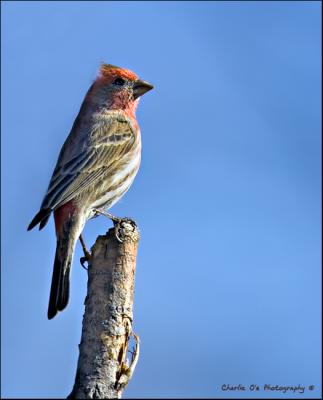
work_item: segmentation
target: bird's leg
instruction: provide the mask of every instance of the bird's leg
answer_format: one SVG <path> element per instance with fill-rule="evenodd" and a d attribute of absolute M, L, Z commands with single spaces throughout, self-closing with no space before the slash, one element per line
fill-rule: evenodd
<path fill-rule="evenodd" d="M 104 216 L 112 220 L 113 223 L 115 228 L 115 236 L 119 242 L 123 242 L 118 235 L 118 227 L 122 221 L 124 219 L 117 217 L 116 217 L 112 214 L 106 211 L 96 209 L 93 211 L 97 214 L 103 215 Z"/>
<path fill-rule="evenodd" d="M 86 268 L 84 264 L 85 262 L 89 262 L 90 256 L 91 258 L 91 253 L 87 248 L 84 240 L 82 234 L 80 234 L 79 239 L 85 256 L 80 258 L 80 262 L 82 266 L 85 269 L 89 269 L 87 268 Z"/>
<path fill-rule="evenodd" d="M 114 225 L 116 223 L 120 223 L 122 220 L 122 218 L 117 217 L 110 213 L 109 212 L 96 209 L 94 209 L 94 211 L 97 215 L 98 214 L 105 216 L 113 221 Z"/>
<path fill-rule="evenodd" d="M 125 217 L 123 218 L 117 217 L 110 213 L 109 212 L 96 209 L 93 211 L 97 214 L 100 214 L 112 220 L 115 228 L 115 237 L 116 237 L 118 241 L 122 243 L 123 241 L 120 236 L 119 232 L 121 227 L 122 222 L 129 223 L 135 227 L 136 227 L 136 223 L 131 218 Z"/>

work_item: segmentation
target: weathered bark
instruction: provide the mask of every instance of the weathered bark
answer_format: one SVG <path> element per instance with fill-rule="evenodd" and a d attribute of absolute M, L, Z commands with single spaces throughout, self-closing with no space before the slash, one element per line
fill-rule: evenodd
<path fill-rule="evenodd" d="M 137 362 L 139 354 L 139 337 L 132 332 L 133 310 L 134 281 L 139 233 L 137 227 L 132 221 L 123 220 L 120 224 L 109 230 L 105 236 L 99 236 L 93 246 L 88 269 L 88 290 L 85 302 L 85 311 L 83 319 L 82 336 L 79 348 L 80 353 L 78 363 L 74 387 L 68 398 L 87 399 L 120 398 L 123 390 L 131 377 Z M 132 334 L 136 343 L 130 363 L 127 359 L 128 344 Z"/>

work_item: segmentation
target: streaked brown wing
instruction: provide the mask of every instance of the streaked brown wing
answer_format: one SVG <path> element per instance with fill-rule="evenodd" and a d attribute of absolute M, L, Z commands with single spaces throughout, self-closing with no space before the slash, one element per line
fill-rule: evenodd
<path fill-rule="evenodd" d="M 92 127 L 87 145 L 83 146 L 84 150 L 79 153 L 70 157 L 66 157 L 63 149 L 69 147 L 64 145 L 41 208 L 47 208 L 54 209 L 62 205 L 89 188 L 102 178 L 103 175 L 108 175 L 110 170 L 114 168 L 117 161 L 130 150 L 135 140 L 133 131 L 129 121 L 121 118 L 117 119 L 106 118 L 98 121 Z"/>

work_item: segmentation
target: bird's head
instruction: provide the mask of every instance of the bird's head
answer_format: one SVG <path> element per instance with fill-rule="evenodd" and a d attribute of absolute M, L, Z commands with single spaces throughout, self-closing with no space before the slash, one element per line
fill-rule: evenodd
<path fill-rule="evenodd" d="M 108 64 L 101 64 L 98 75 L 94 83 L 93 88 L 92 95 L 95 102 L 110 109 L 118 109 L 133 112 L 135 111 L 139 97 L 154 87 L 151 84 L 138 78 L 136 74 L 127 69 Z"/>

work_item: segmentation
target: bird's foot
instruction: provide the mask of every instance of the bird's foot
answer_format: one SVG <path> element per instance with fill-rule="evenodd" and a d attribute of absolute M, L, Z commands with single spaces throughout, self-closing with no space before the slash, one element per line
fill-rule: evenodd
<path fill-rule="evenodd" d="M 117 240 L 121 243 L 123 243 L 124 239 L 124 224 L 127 224 L 132 226 L 132 231 L 136 231 L 135 230 L 137 227 L 136 222 L 132 219 L 128 217 L 123 217 L 125 218 L 120 218 L 120 220 L 116 223 L 114 223 L 115 231 L 115 236 Z"/>
<path fill-rule="evenodd" d="M 80 257 L 80 263 L 82 267 L 86 270 L 88 270 L 88 266 L 85 265 L 86 262 L 87 264 L 89 260 L 88 259 L 86 256 L 82 256 L 84 257 Z"/>
<path fill-rule="evenodd" d="M 111 219 L 114 225 L 115 229 L 115 236 L 119 242 L 123 243 L 122 234 L 122 224 L 125 223 L 131 224 L 135 230 L 137 225 L 136 225 L 135 221 L 128 217 L 122 217 L 124 218 L 117 217 L 110 213 L 106 211 L 95 209 L 95 213 L 98 214 L 105 216 L 110 219 Z"/>
<path fill-rule="evenodd" d="M 91 258 L 91 253 L 87 248 L 84 240 L 82 234 L 79 237 L 80 243 L 81 243 L 84 254 L 84 256 L 80 258 L 80 262 L 83 268 L 87 270 L 88 270 L 88 266 L 87 268 L 84 264 L 87 262 L 89 265 L 90 256 Z"/>

